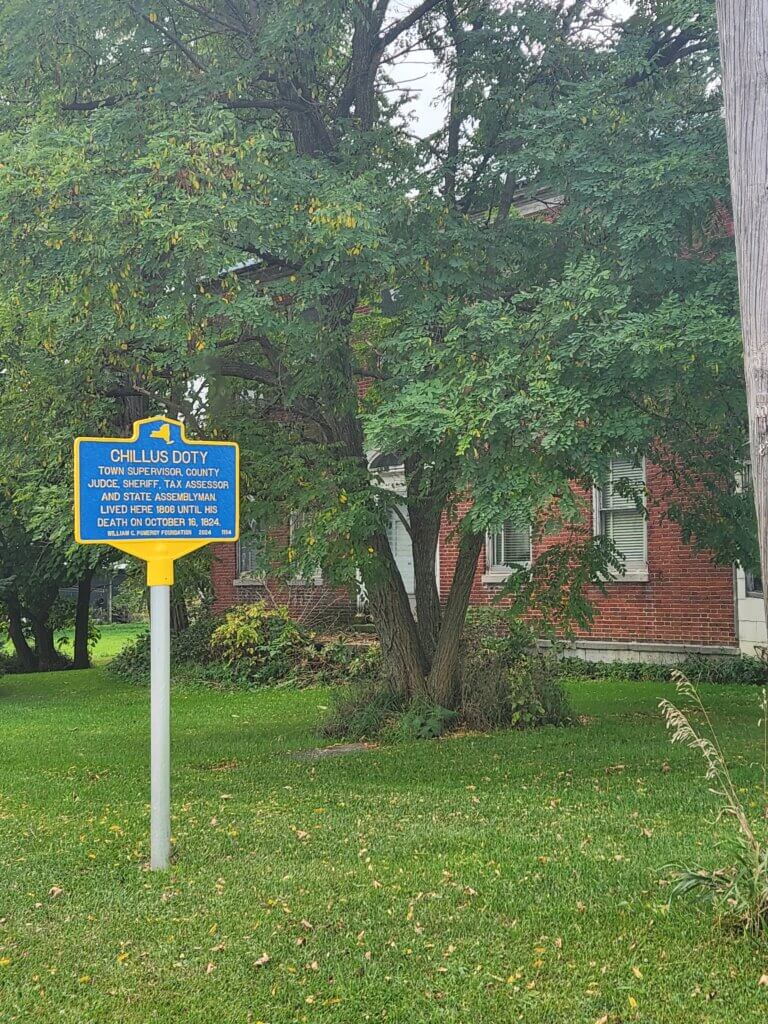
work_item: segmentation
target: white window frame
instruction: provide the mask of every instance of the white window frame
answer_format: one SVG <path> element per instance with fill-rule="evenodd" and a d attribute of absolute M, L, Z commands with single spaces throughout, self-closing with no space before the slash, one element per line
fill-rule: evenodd
<path fill-rule="evenodd" d="M 643 537 L 643 547 L 644 553 L 642 559 L 625 559 L 623 574 L 612 575 L 608 578 L 612 582 L 647 582 L 649 578 L 648 563 L 648 521 L 646 513 L 644 518 Z M 595 485 L 592 492 L 593 512 L 593 533 L 595 537 L 603 536 L 603 514 L 602 487 Z M 639 461 L 642 471 L 643 486 L 647 489 L 647 482 L 646 461 L 644 457 Z M 646 509 L 646 505 L 643 501 L 643 508 Z"/>
<path fill-rule="evenodd" d="M 485 584 L 503 584 L 520 569 L 530 567 L 532 560 L 533 532 L 529 526 L 529 558 L 524 561 L 517 562 L 510 566 L 503 566 L 494 564 L 493 555 L 494 539 L 500 531 L 487 531 L 485 545 L 485 564 L 486 568 L 481 578 L 481 582 Z"/>

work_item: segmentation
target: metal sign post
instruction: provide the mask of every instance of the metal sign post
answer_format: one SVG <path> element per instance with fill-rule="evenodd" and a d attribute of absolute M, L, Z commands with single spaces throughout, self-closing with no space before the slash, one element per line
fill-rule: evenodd
<path fill-rule="evenodd" d="M 136 421 L 131 439 L 85 437 L 74 440 L 75 495 L 75 540 L 82 544 L 109 544 L 146 562 L 150 594 L 151 680 L 150 715 L 151 791 L 150 866 L 154 871 L 168 868 L 171 851 L 170 808 L 170 600 L 174 560 L 212 542 L 236 542 L 239 534 L 239 447 L 233 442 L 187 440 L 182 422 L 162 417 Z"/>
<path fill-rule="evenodd" d="M 170 585 L 150 586 L 151 672 L 150 716 L 151 720 L 151 821 L 150 866 L 154 871 L 168 868 L 170 855 L 170 615 Z"/>

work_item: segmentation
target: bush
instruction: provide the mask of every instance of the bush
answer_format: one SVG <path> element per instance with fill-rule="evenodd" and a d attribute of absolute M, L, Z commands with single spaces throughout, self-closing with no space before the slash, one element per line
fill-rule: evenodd
<path fill-rule="evenodd" d="M 379 667 L 370 667 L 368 673 L 334 695 L 328 715 L 321 728 L 321 735 L 334 739 L 371 739 L 376 737 L 419 739 L 436 738 L 457 727 L 483 731 L 505 728 L 530 728 L 543 725 L 564 725 L 572 722 L 574 718 L 559 678 L 556 662 L 534 655 L 520 658 L 505 651 L 490 651 L 481 649 L 463 659 L 460 706 L 455 710 L 443 708 L 422 697 L 409 701 L 396 689 Z"/>
<path fill-rule="evenodd" d="M 285 607 L 268 607 L 262 602 L 236 607 L 227 614 L 223 623 L 214 630 L 211 639 L 211 649 L 214 657 L 220 657 L 229 668 L 234 681 L 253 686 L 269 685 L 295 677 L 298 669 L 308 661 L 308 638 L 291 618 Z"/>
<path fill-rule="evenodd" d="M 465 656 L 462 667 L 462 681 L 460 721 L 465 728 L 487 731 L 500 728 L 529 728 L 544 725 L 566 725 L 574 720 L 566 694 L 558 677 L 557 666 L 550 660 L 537 655 L 514 656 L 505 651 L 480 651 L 474 654 Z"/>
<path fill-rule="evenodd" d="M 536 650 L 536 636 L 531 626 L 501 609 L 490 607 L 469 608 L 466 618 L 462 638 L 462 650 L 470 652 L 481 650 L 503 652 L 513 657 L 521 657 Z"/>
<path fill-rule="evenodd" d="M 144 684 L 149 683 L 150 671 L 150 638 L 149 633 L 142 633 L 132 642 L 124 646 L 120 652 L 109 662 L 107 670 L 110 674 L 125 682 Z"/>
<path fill-rule="evenodd" d="M 560 674 L 574 677 L 636 681 L 661 681 L 669 679 L 674 671 L 681 671 L 690 680 L 697 685 L 704 683 L 721 684 L 768 685 L 768 663 L 758 658 L 746 656 L 722 656 L 692 655 L 675 664 L 615 661 L 611 662 L 590 662 L 574 657 L 562 658 L 557 662 Z"/>
<path fill-rule="evenodd" d="M 366 740 L 378 737 L 387 730 L 393 728 L 397 719 L 408 706 L 402 695 L 384 675 L 378 675 L 374 678 L 363 677 L 352 682 L 349 686 L 339 690 L 332 696 L 328 714 L 319 731 L 322 737 L 337 740 L 345 739 Z"/>
<path fill-rule="evenodd" d="M 343 685 L 357 680 L 370 679 L 378 675 L 381 668 L 381 655 L 378 643 L 368 644 L 350 643 L 342 635 L 326 644 L 310 648 L 307 654 L 306 664 L 302 666 L 302 671 L 312 676 L 312 683 L 320 685 Z"/>
<path fill-rule="evenodd" d="M 26 671 L 17 658 L 16 655 L 0 650 L 0 675 L 21 673 Z"/>
<path fill-rule="evenodd" d="M 700 655 L 694 655 L 683 660 L 676 668 L 686 676 L 693 683 L 764 685 L 768 684 L 768 663 L 758 658 L 746 656 L 732 657 L 712 657 Z"/>
<path fill-rule="evenodd" d="M 199 615 L 186 629 L 172 638 L 171 645 L 171 656 L 178 663 L 208 665 L 214 660 L 212 645 L 212 638 L 214 633 L 221 625 L 223 621 L 222 617 L 207 613 Z"/>
<path fill-rule="evenodd" d="M 453 726 L 458 718 L 458 712 L 430 703 L 424 699 L 416 698 L 400 716 L 395 727 L 395 732 L 400 738 L 409 739 L 432 739 L 439 738 Z"/>
<path fill-rule="evenodd" d="M 209 666 L 213 659 L 211 644 L 212 634 L 222 622 L 221 618 L 205 613 L 192 622 L 189 627 L 171 638 L 171 658 L 172 668 L 178 665 L 187 666 L 197 665 Z M 141 634 L 109 662 L 108 671 L 123 681 L 148 685 L 150 675 L 151 648 L 149 631 Z"/>
<path fill-rule="evenodd" d="M 185 683 L 197 683 L 223 687 L 278 685 L 306 686 L 316 684 L 337 684 L 366 679 L 378 674 L 381 659 L 378 645 L 349 644 L 341 636 L 323 645 L 291 619 L 286 609 L 269 607 L 260 604 L 237 606 L 224 617 L 201 613 L 185 630 L 171 639 L 171 656 L 175 679 L 181 674 Z M 109 663 L 109 672 L 125 681 L 147 684 L 150 676 L 150 636 L 145 632 Z"/>

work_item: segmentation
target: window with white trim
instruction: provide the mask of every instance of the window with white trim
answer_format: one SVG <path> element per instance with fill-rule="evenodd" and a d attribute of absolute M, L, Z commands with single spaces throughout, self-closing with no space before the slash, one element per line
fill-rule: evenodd
<path fill-rule="evenodd" d="M 532 554 L 531 530 L 527 527 L 520 528 L 510 521 L 506 521 L 500 530 L 488 534 L 486 548 L 486 572 L 483 577 L 485 582 L 499 581 L 506 578 L 518 567 L 530 565 Z"/>
<path fill-rule="evenodd" d="M 647 520 L 643 498 L 637 501 L 645 486 L 645 461 L 618 457 L 610 460 L 607 476 L 599 487 L 595 489 L 595 533 L 610 539 L 625 561 L 625 578 L 647 577 Z"/>

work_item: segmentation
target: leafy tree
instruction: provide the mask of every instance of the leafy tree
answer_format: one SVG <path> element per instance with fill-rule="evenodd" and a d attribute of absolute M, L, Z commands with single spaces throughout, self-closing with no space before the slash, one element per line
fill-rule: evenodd
<path fill-rule="evenodd" d="M 119 3 L 58 0 L 56 16 L 13 4 L 0 15 L 0 34 L 6 41 L 0 156 L 0 258 L 7 334 L 53 345 L 63 359 L 80 361 L 84 388 L 141 397 L 243 441 L 254 511 L 273 519 L 290 508 L 301 514 L 289 553 L 295 570 L 321 565 L 332 581 L 351 583 L 360 571 L 390 668 L 404 690 L 452 707 L 457 700 L 459 640 L 484 534 L 502 523 L 577 523 L 584 510 L 580 495 L 615 452 L 650 453 L 660 437 L 673 466 L 695 451 L 721 456 L 714 477 L 729 478 L 742 414 L 731 245 L 722 224 L 727 185 L 710 2 L 643 0 L 623 23 L 594 0 L 427 0 L 396 11 L 386 0 L 309 2 L 222 0 Z M 426 139 L 412 132 L 401 65 L 412 52 L 426 53 L 444 82 L 444 124 Z M 408 521 L 414 548 L 417 616 L 413 615 L 387 540 L 386 524 L 393 508 Z M 442 608 L 433 573 L 439 526 L 446 511 L 459 535 L 459 565 Z M 370 451 L 396 452 L 406 465 L 403 503 L 369 478 Z M 612 557 L 606 547 L 584 555 L 595 574 Z M 521 201 L 538 203 L 539 216 L 521 217 Z M 705 416 L 715 387 L 715 413 Z"/>

